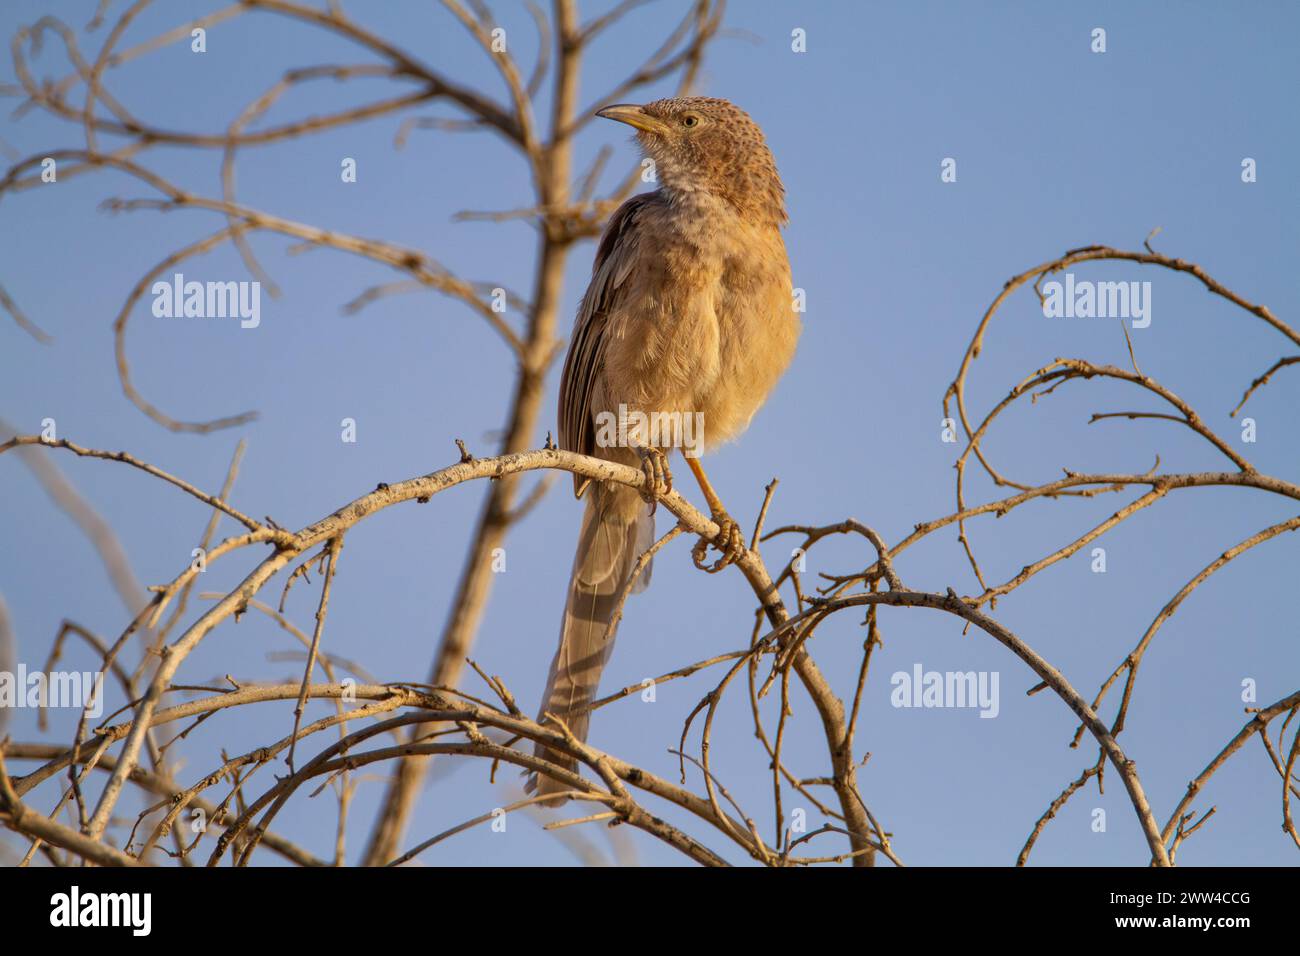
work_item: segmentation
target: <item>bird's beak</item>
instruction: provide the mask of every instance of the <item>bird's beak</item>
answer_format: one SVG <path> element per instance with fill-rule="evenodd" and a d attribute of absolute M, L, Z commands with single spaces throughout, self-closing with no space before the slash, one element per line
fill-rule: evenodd
<path fill-rule="evenodd" d="M 667 132 L 669 125 L 645 112 L 641 106 L 632 104 L 616 104 L 604 108 L 596 112 L 596 116 L 624 123 L 637 129 L 651 133 L 660 134 Z"/>

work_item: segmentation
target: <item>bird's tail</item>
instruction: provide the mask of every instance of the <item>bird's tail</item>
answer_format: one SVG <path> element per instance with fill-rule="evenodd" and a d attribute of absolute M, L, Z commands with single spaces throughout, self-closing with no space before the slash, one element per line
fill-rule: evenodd
<path fill-rule="evenodd" d="M 594 483 L 589 487 L 556 654 L 552 662 L 539 720 L 548 712 L 559 716 L 579 739 L 585 740 L 590 719 L 589 707 L 596 694 L 600 676 L 613 645 L 612 617 L 637 561 L 652 543 L 654 523 L 646 503 L 630 488 Z M 552 793 L 570 789 L 555 779 L 534 776 L 525 787 L 529 792 Z M 577 761 L 536 744 L 534 754 L 576 772 Z M 645 567 L 633 589 L 640 591 L 649 584 L 650 566 Z M 557 800 L 544 805 L 557 806 L 565 801 Z"/>

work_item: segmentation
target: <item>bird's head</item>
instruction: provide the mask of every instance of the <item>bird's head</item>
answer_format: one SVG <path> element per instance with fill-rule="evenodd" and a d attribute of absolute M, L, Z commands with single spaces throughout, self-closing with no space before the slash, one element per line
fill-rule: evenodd
<path fill-rule="evenodd" d="M 785 222 L 784 191 L 774 160 L 759 126 L 742 110 L 727 100 L 707 97 L 680 97 L 657 100 L 643 105 L 621 104 L 601 108 L 595 115 L 631 125 L 644 154 L 654 162 L 657 179 L 668 194 L 679 198 L 695 192 L 706 192 L 733 205 L 740 213 L 779 224 Z"/>

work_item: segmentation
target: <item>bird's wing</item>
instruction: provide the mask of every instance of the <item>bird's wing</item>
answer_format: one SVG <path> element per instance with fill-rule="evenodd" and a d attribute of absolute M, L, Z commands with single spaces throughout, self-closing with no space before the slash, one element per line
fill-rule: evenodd
<path fill-rule="evenodd" d="M 560 448 L 591 456 L 595 450 L 595 430 L 590 405 L 593 388 L 602 366 L 602 354 L 610 317 L 616 314 L 629 278 L 638 261 L 646 209 L 664 202 L 656 192 L 639 194 L 625 201 L 612 216 L 602 235 L 593 265 L 592 278 L 579 308 L 561 379 L 558 415 Z M 580 497 L 590 480 L 574 474 L 575 495 Z"/>

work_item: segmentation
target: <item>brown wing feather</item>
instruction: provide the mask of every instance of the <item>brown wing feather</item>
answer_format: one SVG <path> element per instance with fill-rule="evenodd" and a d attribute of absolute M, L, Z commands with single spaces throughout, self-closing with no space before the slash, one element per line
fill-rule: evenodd
<path fill-rule="evenodd" d="M 646 208 L 664 201 L 656 192 L 636 195 L 623 203 L 610 219 L 602 235 L 593 265 L 592 277 L 579 308 L 561 379 L 558 415 L 560 448 L 588 455 L 595 453 L 595 431 L 590 402 L 594 384 L 601 370 L 603 345 L 611 316 L 617 315 L 621 293 L 636 264 L 640 243 L 638 221 Z M 574 475 L 575 496 L 581 497 L 590 480 Z"/>

